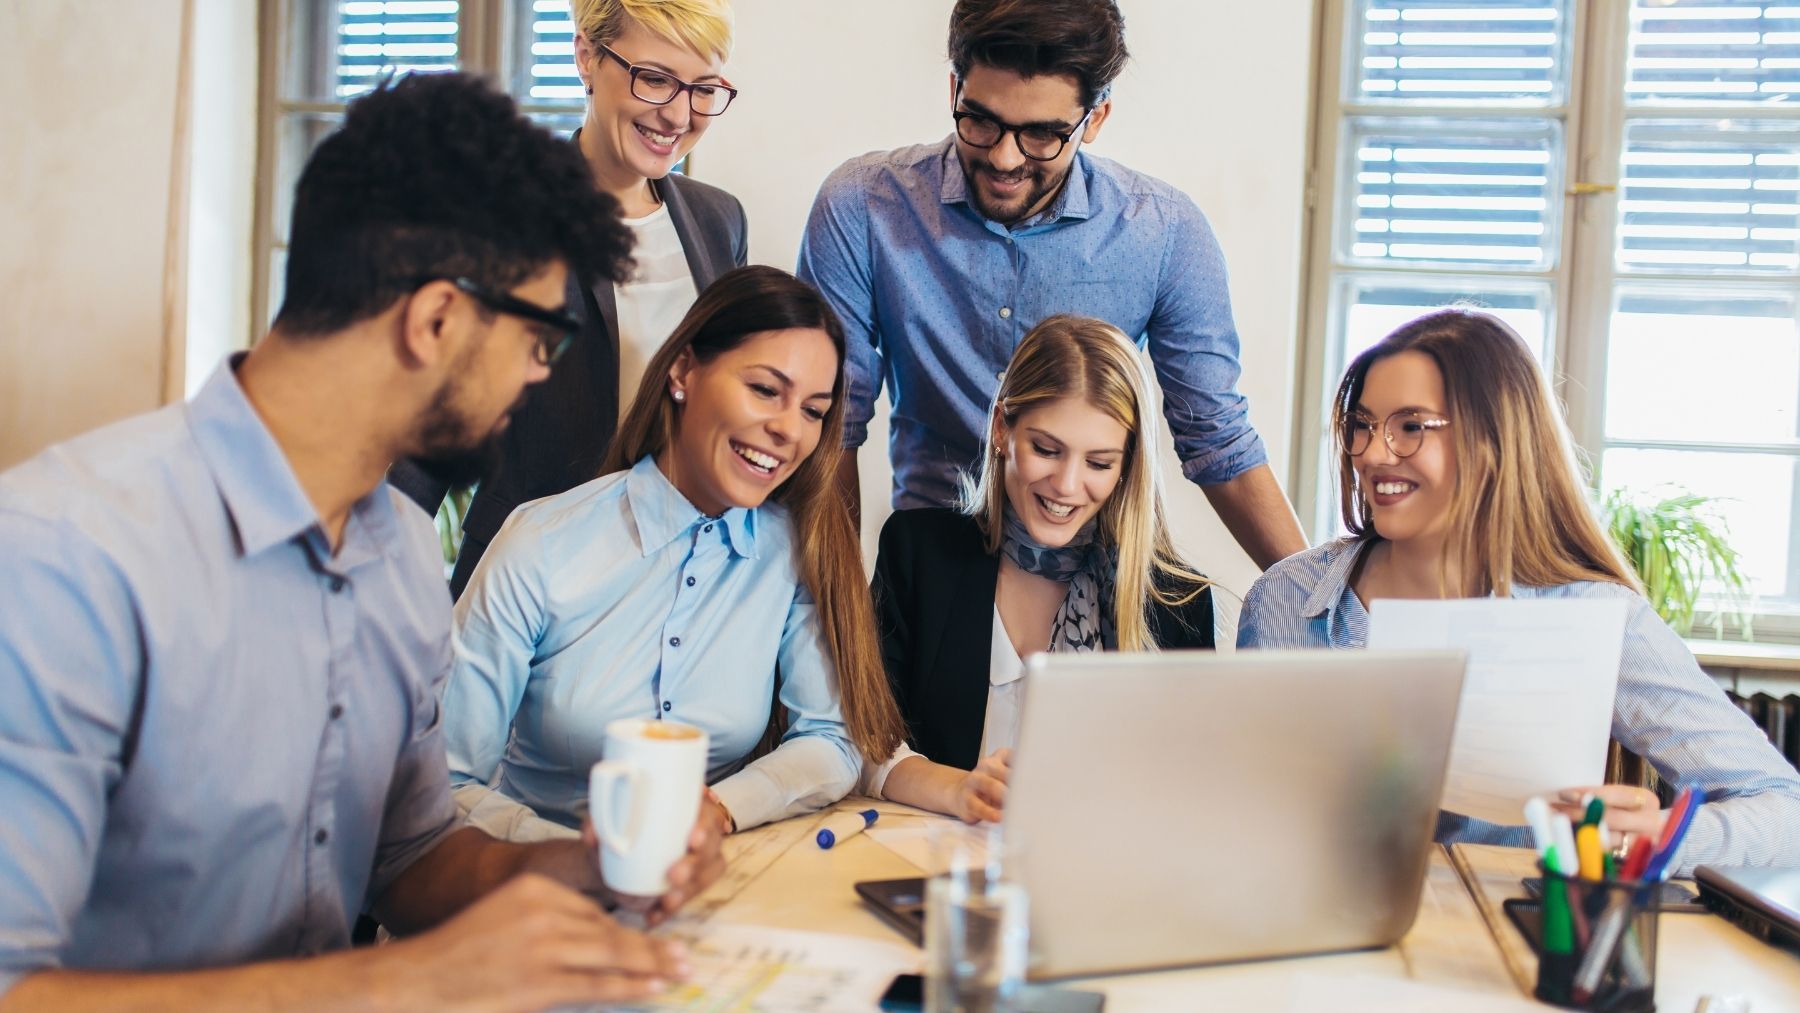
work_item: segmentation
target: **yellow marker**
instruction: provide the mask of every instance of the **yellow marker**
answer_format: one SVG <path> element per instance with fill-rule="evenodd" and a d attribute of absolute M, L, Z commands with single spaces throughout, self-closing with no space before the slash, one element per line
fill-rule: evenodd
<path fill-rule="evenodd" d="M 1584 824 L 1576 829 L 1576 846 L 1579 862 L 1579 873 L 1582 878 L 1599 881 L 1604 877 L 1603 849 L 1598 827 L 1592 824 Z"/>

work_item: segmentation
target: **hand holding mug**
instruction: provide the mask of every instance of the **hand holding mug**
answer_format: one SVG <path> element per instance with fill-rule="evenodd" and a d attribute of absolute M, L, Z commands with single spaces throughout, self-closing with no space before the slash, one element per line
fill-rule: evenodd
<path fill-rule="evenodd" d="M 704 890 L 721 875 L 726 865 L 721 848 L 725 828 L 713 806 L 703 805 L 687 841 L 687 852 L 668 869 L 669 890 L 658 896 L 648 897 L 607 891 L 616 902 L 628 909 L 644 913 L 648 924 L 654 926 L 674 914 L 681 906 Z M 601 841 L 590 819 L 582 826 L 582 843 L 587 856 L 595 855 Z"/>

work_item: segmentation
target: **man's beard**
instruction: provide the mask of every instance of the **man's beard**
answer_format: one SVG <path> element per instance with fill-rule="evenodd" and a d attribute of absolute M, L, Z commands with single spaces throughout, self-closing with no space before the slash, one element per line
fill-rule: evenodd
<path fill-rule="evenodd" d="M 1036 211 L 1046 196 L 1056 191 L 1067 178 L 1067 171 L 1053 178 L 1037 163 L 1030 162 L 1011 173 L 999 173 L 985 160 L 965 157 L 959 150 L 958 159 L 965 176 L 966 188 L 978 211 L 987 219 L 1005 225 L 1014 225 Z M 977 176 L 983 172 L 1011 179 L 1023 178 L 1029 180 L 1019 195 L 1009 200 L 1003 205 L 994 205 Z"/>
<path fill-rule="evenodd" d="M 453 406 L 451 385 L 446 384 L 434 397 L 421 426 L 420 444 L 423 449 L 414 459 L 420 470 L 452 489 L 460 489 L 491 479 L 502 461 L 502 430 L 491 428 L 485 437 L 474 437 Z"/>

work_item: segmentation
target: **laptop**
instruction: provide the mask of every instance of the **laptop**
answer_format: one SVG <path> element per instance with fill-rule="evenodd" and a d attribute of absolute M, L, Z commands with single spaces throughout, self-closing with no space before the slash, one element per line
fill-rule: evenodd
<path fill-rule="evenodd" d="M 1027 695 L 1006 806 L 1005 833 L 1021 845 L 1023 878 L 1029 897 L 1034 979 L 1382 947 L 1398 942 L 1415 920 L 1428 863 L 1466 663 L 1464 652 L 1312 651 L 1036 655 L 1027 664 Z"/>
<path fill-rule="evenodd" d="M 1702 902 L 1751 934 L 1771 944 L 1800 950 L 1800 869 L 1786 868 L 1721 867 L 1702 865 L 1695 869 L 1695 878 Z"/>

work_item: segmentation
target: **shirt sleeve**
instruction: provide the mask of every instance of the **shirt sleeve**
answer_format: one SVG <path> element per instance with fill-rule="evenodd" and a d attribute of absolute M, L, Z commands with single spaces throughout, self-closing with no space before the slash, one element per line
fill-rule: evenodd
<path fill-rule="evenodd" d="M 879 800 L 885 799 L 884 790 L 886 781 L 894 769 L 904 760 L 921 755 L 903 740 L 893 754 L 885 761 L 879 764 L 875 764 L 865 759 L 862 764 L 862 772 L 857 789 L 858 793 Z"/>
<path fill-rule="evenodd" d="M 1146 330 L 1149 352 L 1164 395 L 1164 410 L 1186 478 L 1201 485 L 1221 484 L 1267 462 L 1266 448 L 1248 420 L 1246 399 L 1235 389 L 1240 374 L 1239 337 L 1233 322 L 1224 256 L 1203 214 L 1188 200 L 1170 202 L 1171 214 L 1154 310 Z"/>
<path fill-rule="evenodd" d="M 75 919 L 87 900 L 106 821 L 107 797 L 120 780 L 145 663 L 135 602 L 126 578 L 89 538 L 40 518 L 0 510 L 0 584 L 9 602 L 0 612 L 0 761 L 0 933 L 0 995 L 34 971 L 57 967 Z"/>
<path fill-rule="evenodd" d="M 883 383 L 882 351 L 877 326 L 866 192 L 848 168 L 843 166 L 828 177 L 815 198 L 802 239 L 796 270 L 797 277 L 816 288 L 841 320 L 847 345 L 844 447 L 858 448 L 867 440 L 867 428 Z"/>
<path fill-rule="evenodd" d="M 452 667 L 444 694 L 445 743 L 451 782 L 455 785 L 489 783 L 497 769 L 530 677 L 531 664 L 545 624 L 543 575 L 539 568 L 549 563 L 547 551 L 534 529 L 520 525 L 517 512 L 508 519 L 481 560 L 455 609 L 452 630 Z"/>
<path fill-rule="evenodd" d="M 1729 701 L 1720 687 L 1702 670 L 1684 642 L 1641 597 L 1632 596 L 1615 705 L 1613 734 L 1623 745 L 1651 762 L 1663 779 L 1678 786 L 1694 785 L 1706 802 L 1696 813 L 1676 866 L 1675 873 L 1687 877 L 1698 864 L 1800 867 L 1800 773 L 1784 759 L 1750 718 Z"/>
<path fill-rule="evenodd" d="M 788 726 L 778 747 L 714 786 L 740 830 L 818 809 L 843 797 L 857 784 L 863 758 L 851 741 L 842 719 L 835 671 L 819 625 L 816 606 L 802 584 L 797 591 L 785 621 L 778 659 L 780 700 L 788 713 Z"/>

